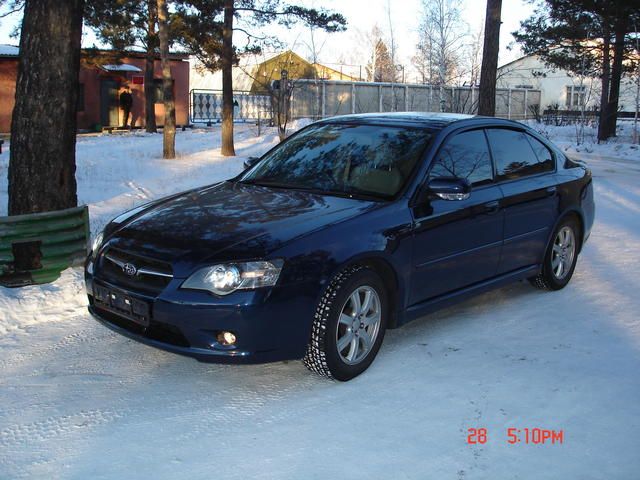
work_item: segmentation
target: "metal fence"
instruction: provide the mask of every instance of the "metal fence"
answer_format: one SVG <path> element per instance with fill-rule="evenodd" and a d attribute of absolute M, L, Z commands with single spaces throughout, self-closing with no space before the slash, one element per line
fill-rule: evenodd
<path fill-rule="evenodd" d="M 219 90 L 191 90 L 190 95 L 190 121 L 193 123 L 208 123 L 220 121 L 222 117 L 222 92 Z M 266 119 L 270 120 L 272 113 L 270 96 L 264 95 L 253 95 L 248 92 L 238 91 L 234 91 L 233 97 L 236 104 L 238 105 L 234 106 L 234 118 L 245 121 L 250 120 Z"/>
<path fill-rule="evenodd" d="M 479 91 L 478 87 L 447 87 L 413 84 L 399 84 L 371 82 L 296 80 L 293 90 L 290 104 L 293 118 L 320 118 L 353 113 L 408 111 L 420 111 L 464 113 L 472 114 L 477 113 Z M 541 90 L 527 89 L 498 89 L 496 93 L 496 116 L 514 119 L 522 119 L 531 118 L 540 112 Z"/>
<path fill-rule="evenodd" d="M 83 263 L 86 257 L 89 238 L 89 217 L 87 205 L 64 210 L 32 214 L 0 217 L 0 286 L 20 286 L 35 283 L 46 283 L 55 280 L 69 265 Z M 25 267 L 20 256 L 16 258 L 15 254 L 22 248 L 30 248 L 30 254 L 40 256 L 39 268 Z"/>
<path fill-rule="evenodd" d="M 289 104 L 292 118 L 311 118 L 316 119 L 339 115 L 355 113 L 405 111 L 430 112 L 477 113 L 479 93 L 478 87 L 455 87 L 412 84 L 343 81 L 332 80 L 295 80 Z M 496 116 L 519 120 L 540 116 L 540 90 L 527 89 L 496 89 Z M 190 118 L 192 123 L 213 122 L 220 121 L 222 116 L 222 92 L 218 90 L 191 90 L 190 95 Z M 234 119 L 244 121 L 264 120 L 269 122 L 273 115 L 270 95 L 255 95 L 240 91 L 234 91 Z"/>

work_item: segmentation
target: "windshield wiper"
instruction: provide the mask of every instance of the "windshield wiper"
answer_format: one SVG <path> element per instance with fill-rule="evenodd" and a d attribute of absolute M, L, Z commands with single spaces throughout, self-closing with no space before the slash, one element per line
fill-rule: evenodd
<path fill-rule="evenodd" d="M 243 183 L 253 185 L 269 187 L 284 189 L 297 190 L 310 190 L 307 188 L 302 186 L 289 184 L 266 180 L 253 180 L 243 180 L 239 183 Z"/>
<path fill-rule="evenodd" d="M 338 189 L 331 189 L 315 187 L 289 184 L 265 180 L 250 180 L 242 180 L 240 183 L 283 189 L 302 191 L 316 194 L 337 196 L 347 198 L 357 198 L 369 200 L 387 201 L 391 198 L 387 195 L 380 194 L 350 186 L 348 190 Z"/>

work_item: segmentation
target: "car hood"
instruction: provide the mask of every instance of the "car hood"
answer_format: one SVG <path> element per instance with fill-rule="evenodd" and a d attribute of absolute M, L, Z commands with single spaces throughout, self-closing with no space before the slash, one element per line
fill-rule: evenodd
<path fill-rule="evenodd" d="M 229 181 L 212 186 L 190 191 L 150 206 L 117 228 L 108 240 L 109 246 L 165 261 L 171 262 L 174 266 L 174 274 L 179 277 L 190 274 L 194 267 L 208 262 L 262 258 L 289 241 L 313 231 L 347 219 L 374 207 L 376 202 L 260 186 Z"/>

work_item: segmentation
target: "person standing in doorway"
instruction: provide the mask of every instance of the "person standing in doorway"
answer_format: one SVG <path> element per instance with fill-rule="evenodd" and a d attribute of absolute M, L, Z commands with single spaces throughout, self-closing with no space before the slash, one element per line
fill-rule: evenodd
<path fill-rule="evenodd" d="M 129 128 L 128 126 L 129 118 L 133 104 L 133 97 L 129 86 L 125 84 L 124 91 L 120 95 L 119 99 L 120 107 L 123 111 L 123 128 Z"/>

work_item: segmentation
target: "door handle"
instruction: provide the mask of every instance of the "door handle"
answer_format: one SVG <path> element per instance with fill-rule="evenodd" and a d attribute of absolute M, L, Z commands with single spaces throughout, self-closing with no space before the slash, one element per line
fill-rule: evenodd
<path fill-rule="evenodd" d="M 555 186 L 551 186 L 547 188 L 546 187 L 546 192 L 547 196 L 555 196 L 555 195 L 557 192 L 557 187 Z"/>
<path fill-rule="evenodd" d="M 483 204 L 484 208 L 484 213 L 491 215 L 497 213 L 500 209 L 500 202 L 498 201 L 493 201 Z"/>

